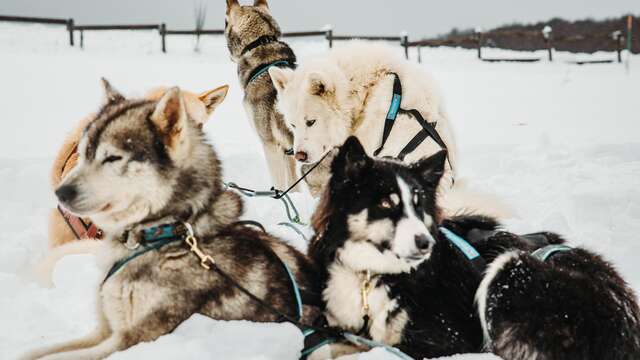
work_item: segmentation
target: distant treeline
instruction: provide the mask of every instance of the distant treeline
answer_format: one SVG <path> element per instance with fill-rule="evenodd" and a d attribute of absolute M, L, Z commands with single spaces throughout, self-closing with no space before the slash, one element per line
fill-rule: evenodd
<path fill-rule="evenodd" d="M 596 20 L 590 19 L 573 21 L 569 21 L 559 18 L 554 18 L 549 21 L 532 24 L 511 24 L 488 30 L 483 30 L 484 41 L 483 46 L 517 50 L 529 51 L 547 49 L 543 36 L 533 36 L 541 31 L 546 26 L 550 26 L 552 30 L 553 45 L 556 50 L 585 53 L 592 53 L 598 51 L 616 51 L 616 43 L 611 36 L 614 31 L 621 31 L 626 38 L 627 16 L 602 20 Z M 640 53 L 640 17 L 636 16 L 632 18 L 632 53 Z M 455 28 L 447 34 L 440 35 L 437 39 L 446 40 L 455 40 L 468 38 L 475 33 L 475 29 L 467 29 L 461 30 Z M 474 47 L 475 45 L 461 41 L 460 46 L 468 48 Z"/>

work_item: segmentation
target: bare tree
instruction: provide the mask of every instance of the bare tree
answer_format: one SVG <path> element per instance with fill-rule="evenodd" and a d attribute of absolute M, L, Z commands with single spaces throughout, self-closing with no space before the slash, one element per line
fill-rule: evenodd
<path fill-rule="evenodd" d="M 195 51 L 198 52 L 200 51 L 199 45 L 201 32 L 204 28 L 205 23 L 206 19 L 207 10 L 206 3 L 202 0 L 194 4 L 194 18 L 195 22 L 196 38 Z"/>

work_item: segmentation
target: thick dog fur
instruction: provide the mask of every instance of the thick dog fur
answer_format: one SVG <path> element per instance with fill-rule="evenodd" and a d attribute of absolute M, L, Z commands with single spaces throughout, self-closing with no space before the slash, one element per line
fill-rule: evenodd
<path fill-rule="evenodd" d="M 582 248 L 577 248 L 571 251 L 556 254 L 543 263 L 526 252 L 516 251 L 500 255 L 489 267 L 476 296 L 487 348 L 505 359 L 568 360 L 608 359 L 615 360 L 640 359 L 640 315 L 634 293 L 610 264 L 600 256 Z"/>
<path fill-rule="evenodd" d="M 96 114 L 90 114 L 79 122 L 74 130 L 68 134 L 59 150 L 57 155 L 52 165 L 50 180 L 53 189 L 56 189 L 66 174 L 70 172 L 75 166 L 78 160 L 77 146 L 83 131 L 87 124 L 94 119 Z M 202 124 L 206 122 L 213 111 L 222 101 L 226 95 L 228 87 L 225 86 L 211 90 L 206 91 L 198 95 L 185 91 L 181 92 L 188 113 L 197 123 Z M 51 247 L 56 247 L 76 240 L 75 236 L 57 209 L 51 209 L 49 217 L 49 243 Z M 164 94 L 168 88 L 161 87 L 150 90 L 145 96 L 145 99 L 158 101 Z M 92 219 L 84 219 L 90 221 Z"/>
<path fill-rule="evenodd" d="M 242 211 L 242 204 L 238 195 L 223 189 L 220 164 L 212 147 L 208 144 L 200 127 L 188 113 L 178 88 L 169 89 L 159 101 L 126 99 L 107 86 L 107 103 L 85 129 L 79 143 L 79 162 L 62 182 L 56 192 L 63 206 L 77 215 L 91 217 L 107 234 L 100 251 L 106 272 L 115 262 L 129 254 L 129 247 L 140 243 L 140 230 L 155 225 L 183 221 L 191 224 L 202 249 L 213 257 L 220 268 L 253 293 L 286 314 L 295 315 L 297 309 L 288 274 L 276 255 L 291 269 L 302 292 L 315 293 L 314 271 L 305 256 L 269 235 L 235 224 Z M 99 325 L 95 332 L 85 338 L 33 352 L 25 358 L 60 359 L 99 359 L 144 341 L 151 341 L 170 331 L 196 312 L 218 319 L 231 320 L 276 321 L 277 316 L 261 307 L 218 274 L 200 267 L 198 259 L 183 242 L 176 242 L 146 253 L 129 262 L 98 288 L 98 311 Z M 305 315 L 312 309 L 305 307 Z"/>
<path fill-rule="evenodd" d="M 237 63 L 239 80 L 245 92 L 244 107 L 249 118 L 261 141 L 273 183 L 276 188 L 283 189 L 292 184 L 297 179 L 295 160 L 284 153 L 293 147 L 293 135 L 286 125 L 281 114 L 276 108 L 276 92 L 267 72 L 250 82 L 250 77 L 254 70 L 260 66 L 278 61 L 287 61 L 293 66 L 296 61 L 295 55 L 289 46 L 280 40 L 261 45 L 243 54 L 243 50 L 251 43 L 264 36 L 280 37 L 281 31 L 277 23 L 270 13 L 266 1 L 257 0 L 253 6 L 240 6 L 237 0 L 227 0 L 227 7 L 225 33 L 228 47 L 232 60 Z"/>
<path fill-rule="evenodd" d="M 332 164 L 332 177 L 313 218 L 313 225 L 318 234 L 310 246 L 310 255 L 323 270 L 323 294 L 328 322 L 352 332 L 362 329 L 365 336 L 396 347 L 415 358 L 447 356 L 458 353 L 491 350 L 505 359 L 539 360 L 574 359 L 634 359 L 640 356 L 640 330 L 635 296 L 612 267 L 595 254 L 581 248 L 555 255 L 544 263 L 528 255 L 534 250 L 546 245 L 564 243 L 558 235 L 542 233 L 519 236 L 500 230 L 497 222 L 491 218 L 465 215 L 445 219 L 437 204 L 436 189 L 444 170 L 445 154 L 439 153 L 408 166 L 392 160 L 375 160 L 368 157 L 356 138 L 351 137 L 341 149 Z M 441 225 L 467 239 L 480 253 L 489 265 L 485 276 L 438 230 Z M 374 287 L 368 294 L 369 312 L 365 314 L 361 292 L 365 271 L 371 272 Z M 368 327 L 363 328 L 364 314 L 369 317 Z"/>
<path fill-rule="evenodd" d="M 278 94 L 278 105 L 294 135 L 294 152 L 306 154 L 305 164 L 317 162 L 326 151 L 342 144 L 350 134 L 358 137 L 369 155 L 380 146 L 385 119 L 391 103 L 394 73 L 398 74 L 402 84 L 403 92 L 401 109 L 418 109 L 427 122 L 437 122 L 436 128 L 447 145 L 451 162 L 455 169 L 457 152 L 453 132 L 440 94 L 433 79 L 419 67 L 399 57 L 397 51 L 381 45 L 359 42 L 354 42 L 348 45 L 334 49 L 326 55 L 310 59 L 295 70 L 274 67 L 269 70 Z M 414 135 L 422 128 L 411 116 L 400 112 L 384 149 L 379 155 L 395 157 Z M 409 163 L 438 151 L 440 148 L 432 139 L 427 139 L 413 152 L 404 159 Z M 312 193 L 318 195 L 322 189 L 315 184 L 324 184 L 330 175 L 326 172 L 313 174 L 321 179 L 311 179 Z M 447 179 L 452 176 L 447 169 Z"/>

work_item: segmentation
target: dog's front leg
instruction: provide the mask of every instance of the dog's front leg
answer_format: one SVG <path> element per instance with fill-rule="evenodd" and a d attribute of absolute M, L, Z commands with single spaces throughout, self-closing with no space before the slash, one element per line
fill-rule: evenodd
<path fill-rule="evenodd" d="M 60 353 L 65 353 L 74 350 L 87 348 L 95 346 L 99 344 L 109 337 L 110 333 L 109 329 L 105 326 L 98 329 L 91 334 L 85 337 L 67 342 L 35 350 L 20 357 L 21 360 L 49 359 L 51 357 Z"/>
<path fill-rule="evenodd" d="M 39 358 L 39 360 L 96 360 L 105 358 L 117 351 L 125 349 L 125 342 L 120 334 L 112 334 L 112 335 L 91 347 L 70 351 L 52 354 Z"/>
<path fill-rule="evenodd" d="M 101 299 L 99 296 L 98 299 L 96 308 L 98 316 L 98 325 L 92 333 L 84 337 L 77 339 L 35 350 L 24 355 L 19 359 L 26 360 L 41 359 L 55 354 L 67 352 L 79 349 L 89 348 L 97 345 L 101 343 L 112 335 L 112 331 L 103 308 Z"/>
<path fill-rule="evenodd" d="M 310 354 L 307 358 L 309 360 L 321 360 L 336 359 L 341 357 L 366 351 L 366 349 L 360 348 L 350 343 L 346 343 L 338 342 L 340 343 L 328 344 L 323 346 L 317 349 Z"/>
<path fill-rule="evenodd" d="M 288 182 L 288 178 L 295 178 L 295 165 L 293 169 L 293 174 L 289 174 L 291 170 L 289 161 L 293 161 L 292 157 L 286 155 L 281 147 L 275 143 L 266 143 L 263 144 L 265 156 L 266 158 L 270 174 L 273 182 L 273 186 L 282 190 L 289 186 L 294 181 Z"/>

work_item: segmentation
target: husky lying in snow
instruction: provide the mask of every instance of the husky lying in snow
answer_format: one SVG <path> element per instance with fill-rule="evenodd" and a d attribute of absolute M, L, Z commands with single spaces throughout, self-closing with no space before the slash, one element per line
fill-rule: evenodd
<path fill-rule="evenodd" d="M 51 247 L 56 247 L 76 240 L 80 238 L 92 238 L 99 234 L 97 229 L 88 218 L 80 219 L 68 213 L 63 213 L 58 209 L 52 209 L 49 218 L 49 242 Z M 64 177 L 76 166 L 78 158 L 77 148 L 79 140 L 85 127 L 96 115 L 91 114 L 79 122 L 75 129 L 69 134 L 60 148 L 51 169 L 51 182 L 53 189 L 57 188 Z M 198 95 L 185 91 L 181 92 L 188 114 L 201 126 L 206 122 L 213 111 L 224 99 L 228 89 L 228 85 L 207 91 Z M 168 88 L 156 88 L 146 94 L 145 99 L 158 101 Z M 69 223 L 79 228 L 70 227 Z"/>
<path fill-rule="evenodd" d="M 235 224 L 242 211 L 242 204 L 238 195 L 223 189 L 220 163 L 212 147 L 207 143 L 200 127 L 186 110 L 185 102 L 178 88 L 170 88 L 159 101 L 126 99 L 106 85 L 108 101 L 84 130 L 78 146 L 79 160 L 77 165 L 64 179 L 55 193 L 63 206 L 76 215 L 90 217 L 106 234 L 101 253 L 105 265 L 110 269 L 98 291 L 98 311 L 99 325 L 95 332 L 87 337 L 33 352 L 26 358 L 61 359 L 98 359 L 168 333 L 194 313 L 199 313 L 218 319 L 230 320 L 277 321 L 277 317 L 247 296 L 220 274 L 201 268 L 199 258 L 185 242 L 193 241 L 189 225 L 202 251 L 213 257 L 217 266 L 254 294 L 283 313 L 297 316 L 298 307 L 292 293 L 289 270 L 303 292 L 314 294 L 315 273 L 304 255 L 272 237 Z M 305 307 L 302 322 L 314 308 Z"/>
<path fill-rule="evenodd" d="M 349 137 L 332 162 L 332 177 L 312 220 L 317 235 L 310 247 L 310 255 L 323 270 L 323 295 L 328 323 L 398 348 L 415 358 L 436 357 L 465 352 L 492 351 L 505 359 L 582 359 L 640 359 L 640 337 L 639 312 L 634 294 L 608 262 L 586 250 L 557 247 L 564 241 L 556 235 L 548 233 L 519 236 L 498 230 L 494 219 L 466 215 L 445 220 L 434 195 L 444 171 L 445 155 L 442 151 L 408 166 L 394 160 L 375 160 L 368 157 L 356 137 Z M 326 346 L 311 355 L 315 359 L 346 351 L 346 344 L 339 344 L 337 352 Z M 483 262 L 490 264 L 483 274 Z"/>
<path fill-rule="evenodd" d="M 297 179 L 295 159 L 287 155 L 293 144 L 293 135 L 287 127 L 280 112 L 275 108 L 276 92 L 267 72 L 268 68 L 273 66 L 294 68 L 296 61 L 296 56 L 287 44 L 279 40 L 281 31 L 277 23 L 270 13 L 266 0 L 256 0 L 253 6 L 240 6 L 237 0 L 227 0 L 225 35 L 232 60 L 238 64 L 238 76 L 245 93 L 244 107 L 262 143 L 273 184 L 277 189 L 283 189 L 289 186 Z"/>
<path fill-rule="evenodd" d="M 369 155 L 380 148 L 385 124 L 393 100 L 394 74 L 398 75 L 402 89 L 397 118 L 386 142 L 377 155 L 396 157 L 410 141 L 422 128 L 416 117 L 404 110 L 417 109 L 426 122 L 433 124 L 448 149 L 449 165 L 456 166 L 456 149 L 453 132 L 441 97 L 433 80 L 419 67 L 401 58 L 390 47 L 355 42 L 350 45 L 332 50 L 328 55 L 308 60 L 296 70 L 275 67 L 268 69 L 278 94 L 278 105 L 294 135 L 294 149 L 296 159 L 306 165 L 319 161 L 325 152 L 342 144 L 350 134 L 358 137 Z M 441 146 L 432 138 L 427 138 L 413 151 L 407 154 L 405 160 L 409 163 L 441 150 Z M 319 194 L 329 175 L 327 164 L 323 173 L 316 171 L 310 179 L 310 190 L 315 196 Z M 448 168 L 446 177 L 451 178 L 453 169 Z"/>

